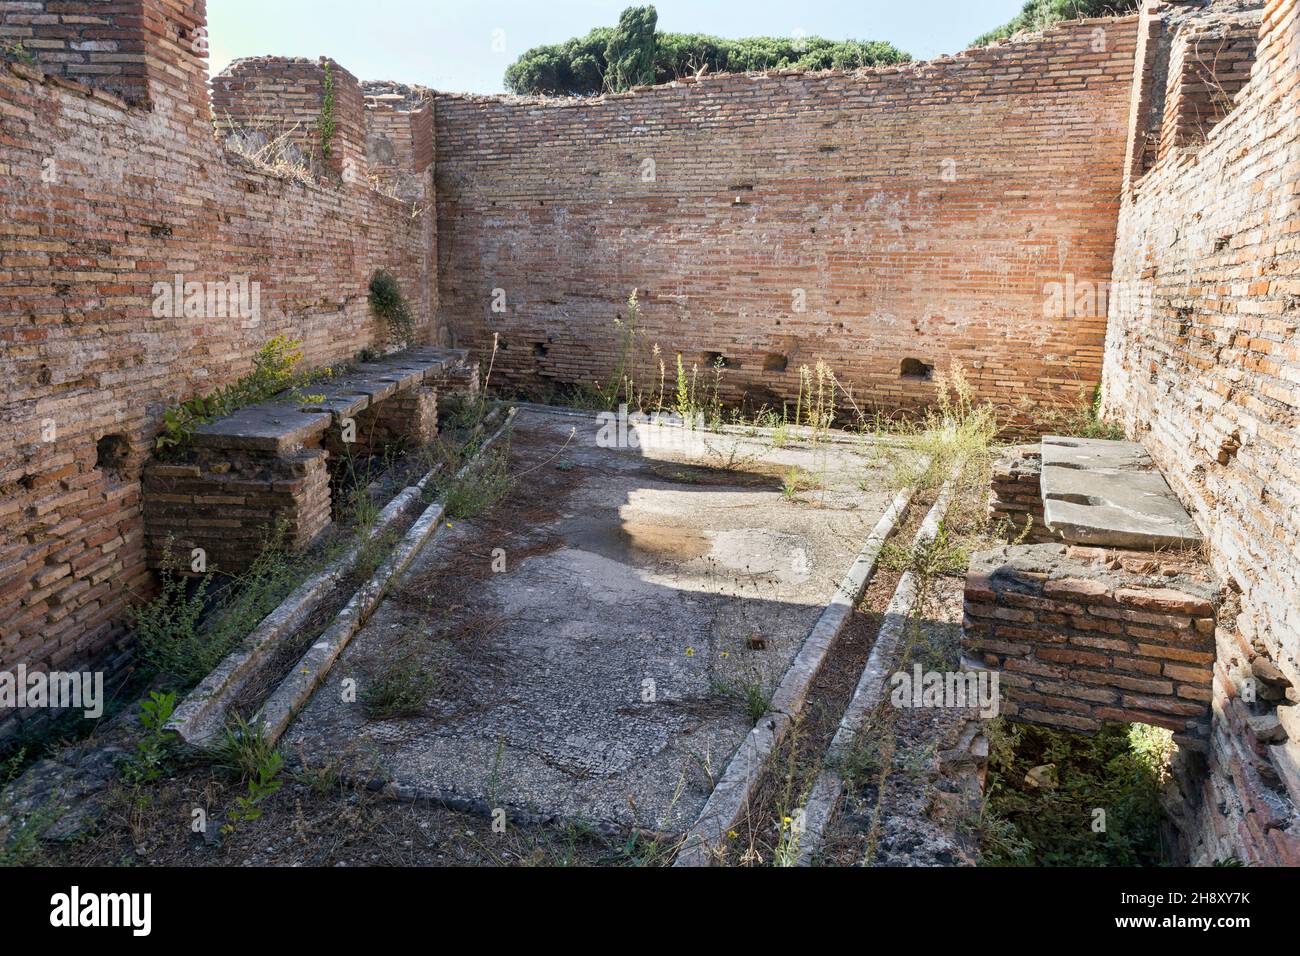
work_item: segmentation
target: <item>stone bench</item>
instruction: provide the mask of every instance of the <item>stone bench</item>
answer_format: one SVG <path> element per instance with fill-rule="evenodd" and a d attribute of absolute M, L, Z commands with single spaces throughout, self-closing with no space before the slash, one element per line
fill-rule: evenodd
<path fill-rule="evenodd" d="M 309 402 L 279 398 L 251 406 L 197 428 L 187 457 L 181 462 L 152 461 L 143 472 L 143 498 L 147 549 L 151 566 L 160 567 L 169 547 L 180 570 L 189 570 L 193 549 L 202 548 L 208 565 L 234 574 L 247 568 L 278 529 L 283 535 L 283 545 L 293 551 L 308 547 L 332 521 L 329 464 L 349 454 L 367 455 L 382 447 L 425 445 L 437 436 L 439 395 L 477 395 L 478 370 L 465 351 L 420 346 L 381 361 L 361 364 L 338 377 L 308 386 Z"/>
<path fill-rule="evenodd" d="M 1061 542 L 1135 549 L 1198 548 L 1203 536 L 1140 444 L 1128 442 L 1047 436 L 1039 444 L 1011 447 L 993 464 L 989 511 L 991 521 L 1007 524 L 1010 538 L 1020 535 L 1031 517 L 1025 543 Z"/>
<path fill-rule="evenodd" d="M 1046 436 L 1041 441 L 1041 487 L 1045 525 L 1067 542 L 1137 549 L 1190 548 L 1201 546 L 1202 534 L 1141 445 L 1132 442 Z"/>

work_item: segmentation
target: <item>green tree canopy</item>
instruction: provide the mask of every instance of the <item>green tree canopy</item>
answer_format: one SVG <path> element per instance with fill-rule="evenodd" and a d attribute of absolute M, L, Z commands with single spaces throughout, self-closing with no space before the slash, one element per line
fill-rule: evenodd
<path fill-rule="evenodd" d="M 625 90 L 632 86 L 666 83 L 706 68 L 708 72 L 745 72 L 784 68 L 805 69 L 850 69 L 906 62 L 911 56 L 884 41 L 835 41 L 819 37 L 754 37 L 732 40 L 701 34 L 662 33 L 656 31 L 657 15 L 653 6 L 626 8 L 615 27 L 594 29 L 584 37 L 530 49 L 506 70 L 506 87 L 517 94 L 588 95 Z"/>
<path fill-rule="evenodd" d="M 621 92 L 638 85 L 654 84 L 655 70 L 657 12 L 653 6 L 626 8 L 620 16 L 618 25 L 612 33 L 606 48 L 606 81 L 610 89 Z"/>
<path fill-rule="evenodd" d="M 1024 31 L 1040 31 L 1056 23 L 1069 20 L 1128 14 L 1135 11 L 1138 7 L 1140 0 L 1027 0 L 1021 12 L 1009 22 L 981 36 L 974 41 L 974 46 L 982 46 Z"/>

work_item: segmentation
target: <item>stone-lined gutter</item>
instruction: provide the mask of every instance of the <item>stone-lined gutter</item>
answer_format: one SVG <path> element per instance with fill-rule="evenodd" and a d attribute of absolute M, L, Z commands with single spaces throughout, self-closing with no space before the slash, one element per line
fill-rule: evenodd
<path fill-rule="evenodd" d="M 357 591 L 332 624 L 307 651 L 289 674 L 270 695 L 253 720 L 268 743 L 276 742 L 324 679 L 343 650 L 375 610 L 394 582 L 441 524 L 445 511 L 445 503 L 437 499 L 422 513 L 371 578 Z M 455 474 L 454 479 L 458 481 L 479 465 L 482 456 L 513 422 L 517 409 L 511 408 L 503 424 L 480 447 L 474 457 Z"/>
<path fill-rule="evenodd" d="M 915 489 L 909 488 L 898 493 L 865 542 L 836 593 L 814 625 L 771 699 L 768 712 L 755 726 L 730 761 L 694 824 L 686 834 L 673 865 L 682 867 L 714 865 L 718 847 L 725 843 L 726 836 L 739 822 L 756 791 L 766 761 L 786 735 L 805 702 L 814 679 L 870 583 L 884 545 L 910 503 Z"/>
<path fill-rule="evenodd" d="M 434 468 L 414 485 L 406 488 L 389 502 L 365 537 L 327 567 L 303 583 L 276 609 L 180 703 L 166 728 L 177 733 L 189 745 L 203 749 L 212 746 L 224 733 L 230 710 L 243 691 L 271 661 L 282 642 L 293 635 L 339 583 L 353 571 L 364 548 L 391 530 L 425 491 L 440 469 Z M 325 671 L 376 607 L 392 581 L 439 525 L 443 510 L 442 502 L 434 502 L 415 522 L 369 581 L 358 590 L 336 619 L 264 704 L 259 716 L 268 721 L 266 732 L 271 742 L 277 739 L 305 700 L 287 692 L 286 686 L 311 673 L 323 679 L 324 671 L 316 675 L 317 651 L 324 643 L 335 649 L 325 663 Z M 458 479 L 477 465 L 479 458 L 511 424 L 515 411 L 511 408 L 506 419 L 481 446 L 475 457 L 456 474 Z M 273 733 L 270 721 L 274 717 L 278 725 Z"/>
<path fill-rule="evenodd" d="M 889 675 L 896 670 L 908 622 L 918 599 L 920 583 L 914 571 L 908 570 L 901 577 L 885 613 L 865 668 L 823 760 L 823 766 L 805 806 L 798 850 L 798 865 L 807 867 L 822 844 L 825 832 L 843 792 L 844 782 L 839 768 L 858 736 L 867 717 L 883 699 Z M 913 541 L 913 551 L 934 542 L 950 504 L 961 468 L 959 464 L 942 489 Z"/>

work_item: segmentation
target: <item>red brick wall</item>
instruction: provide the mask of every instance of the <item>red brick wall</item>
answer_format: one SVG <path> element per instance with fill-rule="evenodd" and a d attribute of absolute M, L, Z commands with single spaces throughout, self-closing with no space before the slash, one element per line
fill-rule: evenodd
<path fill-rule="evenodd" d="M 974 555 L 966 582 L 963 650 L 1001 674 L 1002 713 L 1012 719 L 1091 733 L 1109 723 L 1143 723 L 1166 727 L 1185 745 L 1202 748 L 1208 735 L 1218 586 L 1200 562 L 1182 557 L 1044 543 L 1006 547 Z"/>
<path fill-rule="evenodd" d="M 1235 18 L 1202 26 L 1194 23 L 1176 34 L 1170 54 L 1158 158 L 1164 158 L 1173 150 L 1203 143 L 1208 132 L 1232 110 L 1235 96 L 1249 80 L 1258 38 L 1259 26 L 1256 18 L 1252 15 L 1239 19 Z"/>
<path fill-rule="evenodd" d="M 1248 671 L 1255 660 L 1277 667 L 1294 688 L 1300 688 L 1300 447 L 1300 131 L 1300 27 L 1295 0 L 1270 0 L 1265 10 L 1252 80 L 1238 96 L 1236 108 L 1199 143 L 1167 152 L 1124 199 L 1115 256 L 1115 280 L 1142 283 L 1151 289 L 1150 308 L 1112 308 L 1106 356 L 1105 408 L 1141 440 L 1205 530 L 1217 571 L 1241 588 L 1242 614 L 1224 622 Z M 1224 724 L 1237 691 L 1222 659 L 1216 683 L 1215 779 L 1221 783 L 1240 763 L 1233 750 L 1264 753 Z M 1300 738 L 1282 745 L 1300 767 Z M 1229 789 L 1250 786 L 1243 770 Z M 1300 802 L 1299 776 L 1291 798 Z"/>
<path fill-rule="evenodd" d="M 428 103 L 415 110 L 396 109 L 391 105 L 368 98 L 366 113 L 366 147 L 370 175 L 384 186 L 386 190 L 408 202 L 417 202 L 431 198 L 433 190 L 432 172 L 433 160 L 433 104 Z"/>
<path fill-rule="evenodd" d="M 285 135 L 313 165 L 357 182 L 365 182 L 368 177 L 365 144 L 365 107 L 360 85 L 353 75 L 330 58 L 311 60 L 303 58 L 262 57 L 237 60 L 212 81 L 212 112 L 219 130 L 264 130 L 270 135 Z M 325 113 L 327 72 L 333 84 L 333 130 L 326 145 L 322 123 Z"/>
<path fill-rule="evenodd" d="M 440 296 L 460 344 L 482 349 L 500 331 L 504 350 L 496 359 L 496 382 L 603 381 L 615 364 L 618 339 L 613 320 L 633 288 L 639 289 L 646 337 L 690 365 L 718 352 L 729 361 L 724 381 L 732 398 L 746 389 L 759 401 L 795 398 L 799 366 L 823 358 L 869 402 L 896 407 L 932 400 L 936 383 L 900 375 L 902 359 L 915 358 L 940 370 L 959 361 L 982 394 L 1010 404 L 1028 398 L 1073 400 L 1099 380 L 1105 315 L 1045 315 L 1045 286 L 1073 274 L 1081 284 L 1108 280 L 1127 129 L 1137 19 L 1131 18 L 1064 25 L 1028 42 L 1005 44 L 938 61 L 853 75 L 784 73 L 711 77 L 624 95 L 556 101 L 440 95 L 437 101 Z M 768 354 L 787 357 L 785 371 L 763 370 Z M 507 313 L 491 312 L 493 289 L 504 290 Z M 642 175 L 653 160 L 653 182 Z"/>
<path fill-rule="evenodd" d="M 121 638 L 125 605 L 149 589 L 141 538 L 139 475 L 164 408 L 248 372 L 253 354 L 277 333 L 303 339 L 307 366 L 344 360 L 384 338 L 365 301 L 369 277 L 381 266 L 398 274 L 429 337 L 433 219 L 356 183 L 312 185 L 276 178 L 226 153 L 215 143 L 201 86 L 190 81 L 206 67 L 201 56 L 157 39 L 146 54 L 150 63 L 178 56 L 172 69 L 151 82 L 147 106 L 130 107 L 109 93 L 69 87 L 21 65 L 0 68 L 0 382 L 0 665 L 71 667 L 102 656 Z M 171 283 L 177 273 L 193 281 L 229 281 L 242 275 L 261 284 L 260 318 L 154 317 L 154 282 Z M 99 442 L 106 434 L 126 437 L 100 461 Z M 173 35 L 170 20 L 155 35 Z M 180 12 L 192 19 L 199 2 Z M 145 0 L 152 16 L 161 6 Z"/>

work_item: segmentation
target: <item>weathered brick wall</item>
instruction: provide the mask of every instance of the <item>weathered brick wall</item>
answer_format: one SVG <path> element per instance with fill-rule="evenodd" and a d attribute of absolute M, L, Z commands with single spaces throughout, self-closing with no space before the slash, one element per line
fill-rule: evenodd
<path fill-rule="evenodd" d="M 286 137 L 311 164 L 354 182 L 367 181 L 365 104 L 359 81 L 332 59 L 325 57 L 315 60 L 302 58 L 260 57 L 237 60 L 212 81 L 212 110 L 217 128 L 224 132 L 263 131 L 266 135 Z M 326 111 L 327 91 L 332 97 L 332 107 Z M 333 122 L 329 131 L 323 127 L 327 119 Z"/>
<path fill-rule="evenodd" d="M 1041 487 L 1042 466 L 1040 446 L 1035 444 L 1007 448 L 992 465 L 989 510 L 990 521 L 996 530 L 1004 531 L 1009 539 L 1024 543 L 1043 543 L 1060 540 L 1046 525 Z"/>
<path fill-rule="evenodd" d="M 1001 674 L 1002 712 L 1011 718 L 1091 733 L 1106 724 L 1136 722 L 1166 727 L 1188 745 L 1202 747 L 1208 732 L 1218 586 L 1199 562 L 1172 555 L 1084 548 L 1055 544 L 1036 544 L 998 549 L 973 556 L 965 591 L 964 649 Z"/>
<path fill-rule="evenodd" d="M 430 327 L 433 218 L 357 183 L 308 184 L 274 177 L 222 151 L 208 122 L 204 56 L 175 41 L 202 14 L 202 2 L 143 0 L 147 63 L 156 65 L 142 106 L 129 106 L 109 92 L 70 85 L 17 63 L 0 68 L 0 382 L 0 669 L 16 664 L 67 668 L 100 658 L 122 638 L 125 605 L 150 590 L 142 542 L 139 475 L 165 407 L 247 373 L 254 353 L 278 333 L 302 339 L 307 366 L 345 360 L 386 337 L 366 304 L 368 279 L 378 267 L 389 268 L 403 281 L 425 338 L 437 335 Z M 172 284 L 177 273 L 191 281 L 224 283 L 242 275 L 260 284 L 260 313 L 223 318 L 183 312 L 156 318 L 154 283 Z"/>
<path fill-rule="evenodd" d="M 39 68 L 44 74 L 68 79 L 113 92 L 135 104 L 148 104 L 159 90 L 168 90 L 175 105 L 185 110 L 206 102 L 206 0 L 0 0 L 0 44 L 7 48 L 20 46 L 14 57 Z"/>
<path fill-rule="evenodd" d="M 142 99 L 147 95 L 147 80 L 143 36 L 139 28 L 140 4 L 131 0 L 71 0 L 3 0 L 0 4 L 0 43 L 17 45 L 44 72 L 99 86 L 129 98 Z"/>
<path fill-rule="evenodd" d="M 1259 19 L 1253 15 L 1212 20 L 1203 24 L 1194 22 L 1176 34 L 1170 53 L 1159 145 L 1156 159 L 1163 159 L 1173 151 L 1202 143 L 1209 131 L 1231 111 L 1235 96 L 1249 80 L 1258 39 Z"/>
<path fill-rule="evenodd" d="M 436 99 L 440 296 L 460 344 L 483 350 L 501 333 L 494 381 L 525 385 L 604 381 L 617 363 L 621 337 L 613 322 L 633 288 L 639 289 L 644 339 L 703 367 L 722 355 L 727 398 L 747 391 L 755 404 L 795 399 L 800 366 L 824 359 L 871 404 L 905 407 L 934 399 L 933 376 L 904 373 L 909 357 L 940 371 L 961 362 L 980 394 L 1012 405 L 1024 399 L 1074 401 L 1100 379 L 1105 308 L 1051 310 L 1047 286 L 1075 277 L 1079 288 L 1108 281 L 1127 131 L 1137 18 L 1065 24 L 1039 37 L 926 63 L 851 75 L 797 73 L 708 77 L 618 96 L 559 101 L 442 95 Z M 492 311 L 498 288 L 506 311 Z"/>
<path fill-rule="evenodd" d="M 1115 257 L 1114 280 L 1146 285 L 1150 291 L 1149 306 L 1134 298 L 1112 303 L 1105 367 L 1105 412 L 1116 418 L 1147 448 L 1206 532 L 1216 570 L 1241 590 L 1242 613 L 1224 624 L 1246 670 L 1273 668 L 1291 688 L 1300 687 L 1300 440 L 1300 113 L 1300 23 L 1295 0 L 1269 0 L 1263 14 L 1251 81 L 1237 94 L 1235 108 L 1200 143 L 1167 152 L 1124 196 Z M 1257 755 L 1270 775 L 1268 800 L 1300 800 L 1300 735 L 1291 733 L 1265 750 L 1233 729 L 1236 691 L 1225 670 L 1215 681 L 1215 734 L 1204 833 L 1221 833 L 1205 845 L 1210 856 L 1228 846 L 1222 834 L 1236 834 L 1235 852 L 1254 860 L 1279 836 L 1277 827 L 1256 826 L 1261 837 L 1249 837 L 1250 800 L 1231 807 L 1215 798 L 1214 789 L 1247 793 L 1260 784 L 1240 758 L 1242 751 Z M 1282 698 L 1250 708 L 1260 719 L 1290 709 L 1296 691 L 1288 690 Z M 1292 782 L 1283 786 L 1289 764 Z"/>
<path fill-rule="evenodd" d="M 405 201 L 416 203 L 430 199 L 433 194 L 434 134 L 434 103 L 420 92 L 400 84 L 371 82 L 362 87 L 366 100 L 366 152 L 370 175 L 381 183 L 383 188 Z"/>

